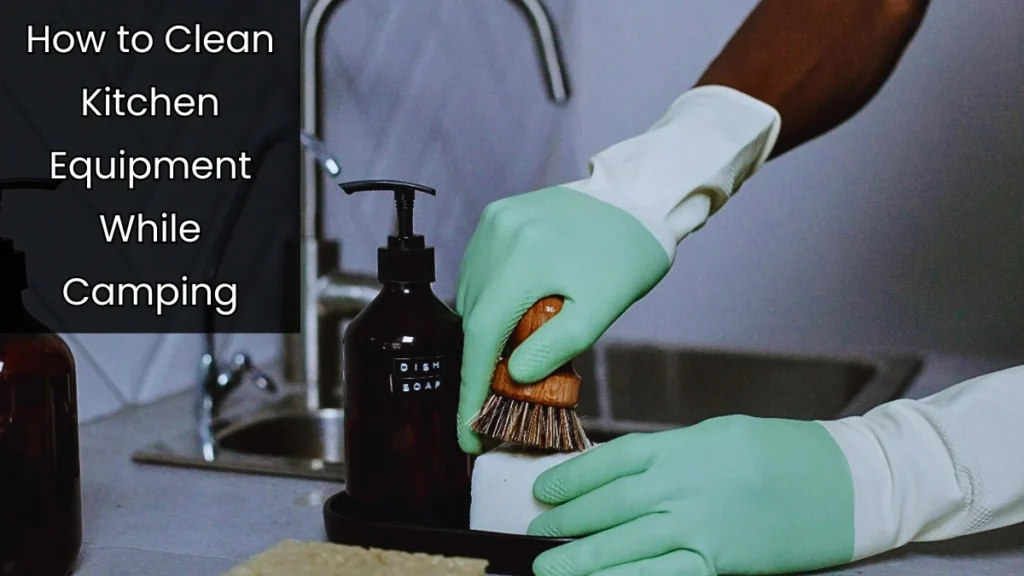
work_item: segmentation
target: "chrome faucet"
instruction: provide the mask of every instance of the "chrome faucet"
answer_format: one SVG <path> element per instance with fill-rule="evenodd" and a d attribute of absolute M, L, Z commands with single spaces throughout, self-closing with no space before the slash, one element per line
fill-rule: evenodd
<path fill-rule="evenodd" d="M 380 291 L 376 280 L 366 276 L 342 273 L 338 268 L 339 243 L 324 239 L 321 208 L 322 184 L 315 159 L 307 157 L 300 164 L 300 185 L 302 189 L 300 205 L 301 223 L 300 276 L 301 335 L 286 336 L 285 371 L 288 380 L 305 384 L 307 409 L 314 410 L 340 402 L 340 324 L 344 319 L 355 317 Z M 329 14 L 347 0 L 314 0 L 302 25 L 301 81 L 302 131 L 312 137 L 321 131 L 319 54 L 324 21 Z M 549 100 L 562 105 L 571 97 L 557 32 L 542 0 L 509 0 L 519 8 L 529 21 L 547 84 Z"/>
<path fill-rule="evenodd" d="M 252 380 L 259 389 L 269 394 L 273 394 L 279 391 L 274 380 L 254 366 L 251 360 L 246 354 L 240 353 L 236 354 L 230 366 L 222 370 L 216 359 L 215 348 L 212 341 L 215 335 L 208 333 L 207 352 L 202 356 L 201 367 L 202 372 L 200 392 L 197 403 L 197 431 L 206 459 L 212 461 L 215 456 L 216 446 L 213 429 L 215 423 L 220 414 L 220 409 L 223 401 L 242 384 Z"/>
<path fill-rule="evenodd" d="M 235 354 L 231 363 L 223 368 L 219 362 L 216 347 L 216 335 L 215 314 L 213 308 L 208 306 L 204 311 L 205 351 L 200 362 L 200 384 L 197 402 L 197 429 L 205 456 L 212 459 L 216 453 L 212 429 L 224 400 L 243 383 L 251 381 L 260 389 L 270 394 L 278 392 L 278 386 L 270 376 L 255 366 L 249 356 L 243 353 Z M 253 175 L 242 184 L 227 210 L 225 222 L 218 232 L 204 269 L 205 280 L 212 285 L 217 276 L 229 244 L 259 172 L 269 152 L 277 145 L 291 141 L 295 136 L 294 129 L 277 129 L 262 140 L 253 155 Z M 299 133 L 300 144 L 331 177 L 338 177 L 341 172 L 340 164 L 328 151 L 324 143 L 306 133 Z"/>

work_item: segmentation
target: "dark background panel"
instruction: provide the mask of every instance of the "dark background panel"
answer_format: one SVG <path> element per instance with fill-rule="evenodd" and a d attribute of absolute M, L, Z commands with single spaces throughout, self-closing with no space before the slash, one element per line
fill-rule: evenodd
<path fill-rule="evenodd" d="M 129 156 L 236 157 L 244 150 L 251 158 L 263 142 L 275 132 L 287 134 L 258 168 L 250 161 L 251 193 L 215 283 L 238 283 L 235 313 L 218 317 L 216 329 L 222 332 L 296 332 L 299 318 L 293 302 L 284 310 L 286 285 L 298 279 L 284 275 L 285 246 L 295 246 L 298 235 L 298 22 L 295 3 L 233 0 L 41 0 L 6 4 L 0 27 L 0 178 L 51 177 L 51 151 L 67 151 L 69 157 L 116 157 L 121 149 Z M 176 306 L 157 316 L 153 307 L 70 306 L 65 300 L 62 287 L 69 278 L 82 278 L 90 283 L 178 284 L 204 281 L 203 270 L 232 198 L 246 185 L 246 180 L 178 180 L 144 180 L 130 190 L 124 181 L 96 181 L 89 190 L 82 181 L 69 179 L 55 192 L 15 191 L 5 193 L 1 215 L 3 233 L 27 253 L 31 286 L 26 298 L 30 308 L 64 332 L 197 332 L 203 330 L 201 308 Z M 168 95 L 210 93 L 219 97 L 219 118 L 87 117 L 82 116 L 82 90 L 106 86 L 129 92 L 148 92 L 151 86 Z M 141 214 L 158 220 L 164 212 L 199 223 L 203 233 L 195 244 L 106 243 L 98 216 Z M 199 53 L 173 54 L 164 48 L 164 32 L 172 25 L 196 26 L 204 31 L 265 30 L 273 33 L 273 54 Z M 38 34 L 46 24 L 52 30 L 108 32 L 102 53 L 27 53 L 29 24 Z M 155 46 L 146 54 L 121 54 L 115 32 L 120 27 L 151 32 Z"/>

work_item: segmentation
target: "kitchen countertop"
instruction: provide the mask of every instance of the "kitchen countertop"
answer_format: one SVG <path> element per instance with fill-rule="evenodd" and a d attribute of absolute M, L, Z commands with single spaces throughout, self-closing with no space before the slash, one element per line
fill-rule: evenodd
<path fill-rule="evenodd" d="M 182 395 L 149 405 L 138 407 L 81 427 L 85 542 L 75 576 L 216 576 L 283 539 L 324 540 L 321 503 L 341 488 L 341 484 L 135 464 L 129 455 L 142 444 L 157 440 L 175 431 L 186 430 L 192 425 L 192 396 Z M 944 543 L 911 546 L 885 556 L 824 573 L 836 576 L 937 576 L 971 574 L 975 576 L 1024 574 L 1024 525 Z M 1012 363 L 957 357 L 931 357 L 906 395 L 917 399 L 969 378 L 1016 364 Z"/>

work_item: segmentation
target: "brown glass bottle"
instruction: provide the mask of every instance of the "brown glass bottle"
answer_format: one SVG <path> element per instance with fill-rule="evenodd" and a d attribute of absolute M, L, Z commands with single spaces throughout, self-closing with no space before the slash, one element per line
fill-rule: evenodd
<path fill-rule="evenodd" d="M 412 229 L 412 196 L 415 191 L 433 193 L 432 189 L 413 184 L 389 181 L 373 181 L 341 184 L 346 193 L 373 190 L 394 190 L 399 214 L 397 232 L 378 253 L 378 278 L 383 285 L 381 292 L 346 328 L 343 345 L 346 492 L 366 515 L 388 521 L 448 528 L 468 528 L 470 493 L 470 461 L 458 445 L 456 428 L 463 341 L 461 319 L 434 295 L 430 285 L 434 280 L 434 253 Z"/>
<path fill-rule="evenodd" d="M 22 305 L 21 292 L 8 285 L 0 288 L 0 574 L 7 576 L 66 576 L 73 570 L 82 542 L 81 493 L 76 378 L 73 356 L 64 341 L 32 317 Z"/>
<path fill-rule="evenodd" d="M 0 576 L 66 576 L 74 569 L 81 546 L 82 532 L 77 395 L 74 359 L 66 343 L 29 313 L 23 305 L 22 294 L 28 285 L 24 252 L 16 251 L 12 240 L 0 236 Z M 0 179 L 0 200 L 7 189 L 56 190 L 62 180 Z"/>

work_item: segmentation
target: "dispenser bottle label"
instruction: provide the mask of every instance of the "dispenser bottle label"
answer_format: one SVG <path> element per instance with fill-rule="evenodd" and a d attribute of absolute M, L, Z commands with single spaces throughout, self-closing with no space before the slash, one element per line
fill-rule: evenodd
<path fill-rule="evenodd" d="M 393 360 L 392 374 L 393 392 L 405 394 L 429 392 L 441 387 L 446 368 L 446 358 L 439 356 L 431 357 L 397 358 Z"/>

